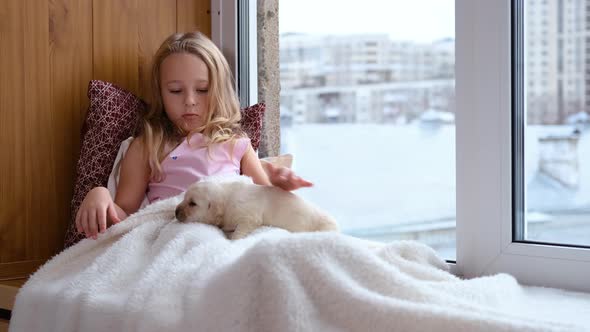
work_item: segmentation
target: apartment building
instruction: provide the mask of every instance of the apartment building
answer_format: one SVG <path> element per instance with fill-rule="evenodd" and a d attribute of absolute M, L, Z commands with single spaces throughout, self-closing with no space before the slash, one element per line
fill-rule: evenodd
<path fill-rule="evenodd" d="M 426 44 L 421 44 L 408 41 L 395 41 L 385 34 L 372 34 L 337 36 L 324 36 L 300 34 L 284 34 L 280 38 L 281 58 L 281 102 L 282 114 L 291 117 L 295 123 L 316 122 L 353 122 L 368 123 L 411 120 L 433 107 L 450 112 L 454 112 L 454 40 L 448 39 Z"/>
<path fill-rule="evenodd" d="M 590 15 L 590 0 L 559 0 L 555 1 L 539 0 L 526 0 L 525 33 L 527 92 L 527 123 L 532 124 L 560 124 L 565 122 L 569 115 L 590 110 L 590 77 L 590 53 L 588 49 L 590 39 Z"/>

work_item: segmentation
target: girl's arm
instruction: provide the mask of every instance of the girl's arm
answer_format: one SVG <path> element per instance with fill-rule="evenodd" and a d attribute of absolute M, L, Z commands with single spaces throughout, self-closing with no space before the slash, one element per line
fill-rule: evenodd
<path fill-rule="evenodd" d="M 272 185 L 272 184 L 261 163 L 258 157 L 250 144 L 247 145 L 246 151 L 241 161 L 241 170 L 244 175 L 251 177 L 255 184 L 264 185 Z"/>
<path fill-rule="evenodd" d="M 288 191 L 296 190 L 302 187 L 309 187 L 313 185 L 311 182 L 307 181 L 296 175 L 287 167 L 276 167 L 270 163 L 268 166 L 268 175 L 265 171 L 259 159 L 251 145 L 249 145 L 242 159 L 241 164 L 242 174 L 246 175 L 252 178 L 254 183 L 261 185 L 271 185 L 276 186 Z"/>
<path fill-rule="evenodd" d="M 109 225 L 116 223 L 124 219 L 130 214 L 138 210 L 145 195 L 149 179 L 149 168 L 147 160 L 144 156 L 142 143 L 140 139 L 135 139 L 131 144 L 125 156 L 122 161 L 120 176 L 116 197 L 114 201 L 106 187 L 96 187 L 89 191 L 81 204 L 76 216 L 76 225 L 78 232 L 82 232 L 89 238 L 97 238 L 98 233 L 103 233 Z"/>
<path fill-rule="evenodd" d="M 149 170 L 147 159 L 143 157 L 143 143 L 138 139 L 134 139 L 121 163 L 121 171 L 117 188 L 117 194 L 114 200 L 106 187 L 97 187 L 90 190 L 80 205 L 76 218 L 76 227 L 79 233 L 83 232 L 87 237 L 96 239 L 99 233 L 106 231 L 107 227 L 124 219 L 130 214 L 138 210 L 145 195 L 149 179 Z"/>
<path fill-rule="evenodd" d="M 143 140 L 138 137 L 132 141 L 121 163 L 120 176 L 116 195 L 114 199 L 116 209 L 120 220 L 124 219 L 129 215 L 137 211 L 140 207 L 142 202 L 145 197 L 150 177 L 150 170 L 148 161 L 144 151 Z"/>

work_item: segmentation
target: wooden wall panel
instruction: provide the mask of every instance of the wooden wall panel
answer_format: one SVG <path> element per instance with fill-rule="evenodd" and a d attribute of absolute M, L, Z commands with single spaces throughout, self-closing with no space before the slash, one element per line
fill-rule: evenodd
<path fill-rule="evenodd" d="M 52 144 L 52 137 L 55 130 L 49 99 L 49 57 L 48 4 L 46 0 L 25 1 L 24 24 L 24 58 L 25 100 L 24 111 L 25 131 L 19 134 L 25 137 L 24 146 L 25 162 L 24 166 L 25 172 L 24 178 L 25 196 L 25 223 L 19 226 L 26 227 L 26 241 L 25 256 L 37 259 L 43 257 L 44 253 L 51 249 L 50 244 L 57 234 L 55 224 L 45 229 L 46 220 L 58 220 L 58 202 L 55 188 L 58 182 L 54 175 L 55 170 L 58 166 L 53 156 L 57 147 Z M 31 232 L 31 228 L 44 229 Z"/>
<path fill-rule="evenodd" d="M 172 5 L 170 0 L 153 0 L 141 5 L 140 10 L 138 48 L 137 52 L 139 68 L 140 95 L 145 98 L 148 94 L 151 76 L 151 61 L 153 56 L 164 39 L 176 31 L 176 7 Z"/>
<path fill-rule="evenodd" d="M 0 242 L 3 248 L 0 252 L 0 264 L 18 259 L 25 256 L 26 236 L 26 219 L 24 210 L 26 206 L 24 181 L 25 171 L 24 137 L 25 127 L 25 108 L 24 51 L 24 3 L 17 1 L 10 1 L 0 7 L 0 62 L 0 124 L 0 139 L 2 143 L 2 154 L 0 154 L 0 219 Z"/>
<path fill-rule="evenodd" d="M 112 82 L 137 94 L 140 92 L 138 79 L 139 65 L 137 53 L 138 41 L 138 21 L 139 17 L 138 6 L 139 0 L 94 0 L 93 5 L 93 78 Z"/>
<path fill-rule="evenodd" d="M 177 0 L 177 23 L 176 30 L 179 32 L 185 32 L 198 30 L 207 35 L 207 36 L 211 36 L 211 24 L 210 5 L 210 1 L 179 0 Z"/>
<path fill-rule="evenodd" d="M 58 200 L 55 194 L 56 179 L 53 173 L 57 166 L 53 157 L 52 137 L 55 130 L 49 99 L 49 91 L 48 4 L 46 0 L 35 0 L 24 2 L 11 1 L 5 4 L 0 15 L 3 22 L 0 31 L 1 41 L 4 45 L 0 54 L 1 64 L 0 95 L 2 144 L 6 149 L 1 159 L 1 180 L 2 185 L 0 201 L 2 214 L 0 225 L 0 237 L 2 244 L 0 255 L 0 278 L 5 273 L 7 264 L 17 261 L 19 266 L 27 266 L 47 258 L 49 252 L 55 252 L 59 231 L 54 224 L 47 228 L 47 220 L 58 220 Z"/>
<path fill-rule="evenodd" d="M 57 180 L 57 184 L 54 189 L 57 200 L 58 211 L 55 228 L 56 233 L 52 235 L 52 248 L 61 248 L 63 244 L 63 235 L 70 219 L 70 203 L 73 192 L 73 185 L 76 174 L 76 163 L 80 148 L 80 131 L 89 103 L 87 96 L 87 89 L 88 83 L 92 78 L 92 0 L 50 0 L 49 5 L 49 47 L 50 77 L 50 104 L 54 128 L 53 137 L 55 167 L 54 176 Z"/>
<path fill-rule="evenodd" d="M 0 280 L 19 277 L 28 274 L 62 249 L 65 229 L 70 220 L 70 205 L 75 177 L 75 168 L 80 146 L 80 129 L 88 106 L 87 89 L 89 79 L 101 79 L 113 82 L 141 96 L 146 97 L 151 57 L 163 39 L 173 32 L 199 29 L 210 36 L 209 0 L 3 0 L 0 6 L 0 112 L 0 141 L 3 152 L 0 156 Z"/>
<path fill-rule="evenodd" d="M 169 35 L 176 31 L 177 10 L 174 2 L 169 0 L 153 0 L 149 1 L 129 0 L 95 0 L 93 4 L 94 12 L 93 22 L 94 58 L 94 74 L 95 78 L 111 81 L 145 98 L 149 84 L 151 59 L 161 42 Z"/>

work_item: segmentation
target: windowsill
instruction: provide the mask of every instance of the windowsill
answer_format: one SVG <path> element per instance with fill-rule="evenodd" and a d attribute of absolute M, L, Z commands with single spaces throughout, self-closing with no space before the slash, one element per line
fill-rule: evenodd
<path fill-rule="evenodd" d="M 0 309 L 12 310 L 15 298 L 20 288 L 28 280 L 23 278 L 24 279 L 16 279 L 12 280 L 0 281 Z"/>

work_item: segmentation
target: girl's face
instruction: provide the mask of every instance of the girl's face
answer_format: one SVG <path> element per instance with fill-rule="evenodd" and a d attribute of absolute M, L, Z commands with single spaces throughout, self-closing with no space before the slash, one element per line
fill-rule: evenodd
<path fill-rule="evenodd" d="M 208 69 L 205 63 L 198 57 L 189 53 L 173 53 L 166 57 L 161 64 L 160 73 L 160 89 L 165 111 L 171 121 L 179 128 L 185 132 L 189 132 L 205 124 L 207 114 L 209 107 L 209 90 Z"/>

